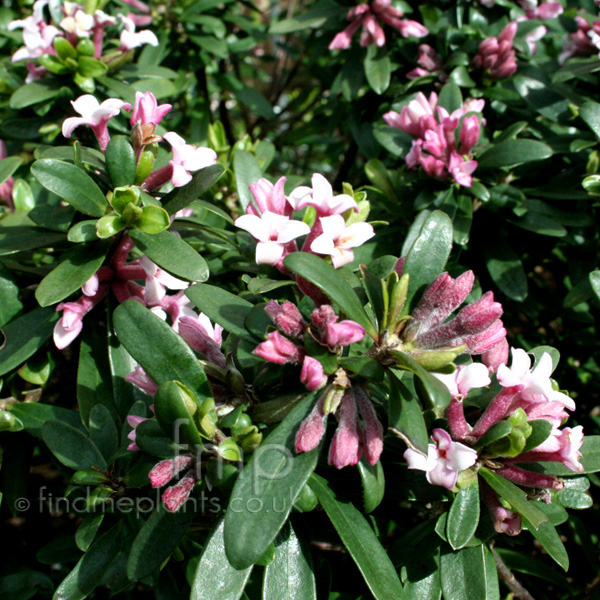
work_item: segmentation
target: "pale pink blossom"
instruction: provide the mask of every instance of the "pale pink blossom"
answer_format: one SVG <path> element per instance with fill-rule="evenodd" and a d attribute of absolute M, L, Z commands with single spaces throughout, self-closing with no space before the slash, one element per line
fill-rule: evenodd
<path fill-rule="evenodd" d="M 498 382 L 504 387 L 515 387 L 519 389 L 521 399 L 530 402 L 559 402 L 571 410 L 575 410 L 575 403 L 569 396 L 553 389 L 551 378 L 553 368 L 551 356 L 544 351 L 535 367 L 531 369 L 531 359 L 525 350 L 512 348 L 512 358 L 511 367 L 500 365 L 497 372 Z"/>
<path fill-rule="evenodd" d="M 324 412 L 324 403 L 326 391 L 320 398 L 313 408 L 308 416 L 302 421 L 295 438 L 295 449 L 297 453 L 302 452 L 307 452 L 312 450 L 318 446 L 325 432 L 325 424 L 327 416 Z"/>
<path fill-rule="evenodd" d="M 278 364 L 298 364 L 302 363 L 305 355 L 304 349 L 296 345 L 295 343 L 283 336 L 277 331 L 273 331 L 267 335 L 267 340 L 259 344 L 252 353 L 270 362 Z"/>
<path fill-rule="evenodd" d="M 257 264 L 277 265 L 283 257 L 288 244 L 299 237 L 310 233 L 310 227 L 305 223 L 299 221 L 291 220 L 287 217 L 267 211 L 265 211 L 260 217 L 250 214 L 243 215 L 235 221 L 235 225 L 251 234 L 258 242 L 256 248 L 256 260 Z"/>
<path fill-rule="evenodd" d="M 354 260 L 354 254 L 352 249 L 360 246 L 375 235 L 372 227 L 370 224 L 363 222 L 354 223 L 347 227 L 343 215 L 335 214 L 334 215 L 320 218 L 323 233 L 313 241 L 310 247 L 311 251 L 317 254 L 323 254 L 331 256 L 333 265 L 336 268 L 346 265 Z"/>
<path fill-rule="evenodd" d="M 136 91 L 135 101 L 134 103 L 130 122 L 132 126 L 137 124 L 144 125 L 150 124 L 155 125 L 159 124 L 167 113 L 172 109 L 172 105 L 168 104 L 158 105 L 157 99 L 152 92 L 144 92 Z"/>
<path fill-rule="evenodd" d="M 332 187 L 325 177 L 315 172 L 311 179 L 312 187 L 305 186 L 301 186 L 292 191 L 289 197 L 289 201 L 294 210 L 300 210 L 307 206 L 311 206 L 315 208 L 319 217 L 323 217 L 341 214 L 351 209 L 358 213 L 358 206 L 353 197 L 347 194 L 342 194 L 334 196 Z"/>
<path fill-rule="evenodd" d="M 518 25 L 516 21 L 512 21 L 501 32 L 498 37 L 493 37 L 487 38 L 480 43 L 479 48 L 479 52 L 475 57 L 474 62 L 476 67 L 480 68 L 489 74 L 489 76 L 495 79 L 507 78 L 513 75 L 517 69 L 513 44 Z"/>
<path fill-rule="evenodd" d="M 74 129 L 81 125 L 87 125 L 91 127 L 103 152 L 105 150 L 110 138 L 107 127 L 107 123 L 109 119 L 119 114 L 122 109 L 129 111 L 132 105 L 115 98 L 110 98 L 104 101 L 100 104 L 96 98 L 90 94 L 86 94 L 71 102 L 73 107 L 80 117 L 73 117 L 67 118 L 63 123 L 62 130 L 63 136 L 69 138 L 74 130 Z"/>
<path fill-rule="evenodd" d="M 448 389 L 452 398 L 462 398 L 466 397 L 471 389 L 477 389 L 490 385 L 491 381 L 487 368 L 484 364 L 478 363 L 471 363 L 471 364 L 458 366 L 454 372 L 449 374 L 435 373 L 432 374 L 443 383 Z"/>
<path fill-rule="evenodd" d="M 285 177 L 280 177 L 274 185 L 265 178 L 261 178 L 255 183 L 248 186 L 255 200 L 257 209 L 250 202 L 246 209 L 246 213 L 259 216 L 266 211 L 291 218 L 293 207 L 288 201 L 284 192 Z"/>
<path fill-rule="evenodd" d="M 316 359 L 305 355 L 302 367 L 300 378 L 301 381 L 309 391 L 314 391 L 322 388 L 327 384 L 328 378 L 324 372 L 322 364 Z"/>
<path fill-rule="evenodd" d="M 331 348 L 335 348 L 339 346 L 347 346 L 363 339 L 365 334 L 364 328 L 356 322 L 349 320 L 344 320 L 338 323 L 337 321 L 338 317 L 336 316 L 335 321 L 328 322 L 326 326 L 326 342 Z"/>
<path fill-rule="evenodd" d="M 46 54 L 56 54 L 53 43 L 55 37 L 62 35 L 60 31 L 55 27 L 44 22 L 34 22 L 32 16 L 22 21 L 13 21 L 9 26 L 9 30 L 23 26 L 23 40 L 25 45 L 17 50 L 11 58 L 12 62 L 16 62 L 27 59 L 34 59 Z"/>
<path fill-rule="evenodd" d="M 173 158 L 169 163 L 172 168 L 172 175 L 171 179 L 174 186 L 179 187 L 187 184 L 192 178 L 191 172 L 194 172 L 214 164 L 216 164 L 217 158 L 216 152 L 210 148 L 202 147 L 197 147 L 187 144 L 184 139 L 174 132 L 168 132 L 163 137 L 172 146 Z"/>
<path fill-rule="evenodd" d="M 178 330 L 180 334 L 194 351 L 204 355 L 212 363 L 222 368 L 226 368 L 226 360 L 220 348 L 222 341 L 222 334 L 223 328 L 217 324 L 213 325 L 209 318 L 205 314 L 201 313 L 195 317 L 188 316 L 181 317 L 178 324 Z"/>
<path fill-rule="evenodd" d="M 534 56 L 537 52 L 537 42 L 543 38 L 547 32 L 547 28 L 544 26 L 540 26 L 525 35 L 525 40 L 528 46 L 530 56 Z"/>
<path fill-rule="evenodd" d="M 92 30 L 95 24 L 94 16 L 85 12 L 82 7 L 79 6 L 75 3 L 65 2 L 65 8 L 66 16 L 60 23 L 60 27 L 66 32 L 76 38 L 89 38 Z"/>
<path fill-rule="evenodd" d="M 142 256 L 139 260 L 139 264 L 144 270 L 146 274 L 145 283 L 145 298 L 146 302 L 149 306 L 157 304 L 162 300 L 166 293 L 166 289 L 175 290 L 183 290 L 190 286 L 188 282 L 178 279 L 160 268 L 146 256 Z"/>
<path fill-rule="evenodd" d="M 158 389 L 158 386 L 141 366 L 138 365 L 133 372 L 126 375 L 124 379 L 129 382 L 132 383 L 141 389 L 149 395 L 153 397 L 156 393 Z"/>
<path fill-rule="evenodd" d="M 477 161 L 471 160 L 465 160 L 462 156 L 452 152 L 448 165 L 448 171 L 450 174 L 458 184 L 464 187 L 471 187 L 472 183 L 472 175 L 477 167 Z"/>
<path fill-rule="evenodd" d="M 459 442 L 454 442 L 448 433 L 441 429 L 434 429 L 431 437 L 434 443 L 428 445 L 428 451 L 427 456 L 410 448 L 405 451 L 404 456 L 409 469 L 424 470 L 429 483 L 442 486 L 450 490 L 454 488 L 459 472 L 473 466 L 477 460 L 477 452 Z"/>
<path fill-rule="evenodd" d="M 149 30 L 144 30 L 136 33 L 136 24 L 132 19 L 121 14 L 118 15 L 124 27 L 120 37 L 120 46 L 122 50 L 128 50 L 139 47 L 145 44 L 148 44 L 152 46 L 159 46 L 159 41 L 155 34 Z"/>
<path fill-rule="evenodd" d="M 133 415 L 129 415 L 126 420 L 128 424 L 132 429 L 127 436 L 131 443 L 127 446 L 127 450 L 132 451 L 138 451 L 139 449 L 136 443 L 136 430 L 138 425 L 142 422 L 148 420 L 146 417 L 137 416 Z"/>
<path fill-rule="evenodd" d="M 407 73 L 406 76 L 409 79 L 413 79 L 434 73 L 439 75 L 442 81 L 446 81 L 447 77 L 443 70 L 443 63 L 434 48 L 427 44 L 423 44 L 419 46 L 419 55 L 417 61 L 419 66 Z"/>

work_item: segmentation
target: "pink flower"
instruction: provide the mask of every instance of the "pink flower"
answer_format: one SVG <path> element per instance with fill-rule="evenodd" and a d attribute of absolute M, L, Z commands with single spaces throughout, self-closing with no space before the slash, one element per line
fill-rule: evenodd
<path fill-rule="evenodd" d="M 267 340 L 259 344 L 253 352 L 255 355 L 259 356 L 265 360 L 278 364 L 298 364 L 302 363 L 305 353 L 304 349 L 298 346 L 288 339 L 281 335 L 277 330 L 267 335 Z"/>
<path fill-rule="evenodd" d="M 0 199 L 5 201 L 9 207 L 14 208 L 12 194 L 14 183 L 13 177 L 11 176 L 3 182 L 0 186 Z M 7 156 L 6 148 L 3 140 L 0 140 L 0 161 L 4 160 Z"/>
<path fill-rule="evenodd" d="M 332 348 L 340 346 L 347 346 L 363 339 L 365 334 L 364 328 L 356 322 L 349 320 L 344 320 L 338 323 L 336 322 L 338 318 L 337 315 L 334 321 L 327 323 L 326 328 L 326 343 Z"/>
<path fill-rule="evenodd" d="M 425 132 L 436 124 L 435 117 L 435 110 L 437 105 L 438 97 L 434 91 L 430 94 L 429 99 L 420 91 L 413 100 L 403 107 L 400 114 L 393 111 L 387 113 L 383 115 L 384 120 L 391 126 L 399 128 L 415 137 L 424 137 Z"/>
<path fill-rule="evenodd" d="M 443 65 L 441 60 L 434 48 L 427 44 L 423 44 L 419 46 L 419 56 L 416 62 L 419 66 L 407 73 L 406 77 L 409 79 L 414 79 L 433 73 L 437 73 L 443 81 L 448 79 L 443 70 Z"/>
<path fill-rule="evenodd" d="M 132 443 L 128 445 L 127 450 L 132 451 L 138 451 L 139 449 L 136 443 L 136 429 L 139 424 L 144 421 L 149 419 L 145 417 L 130 415 L 126 418 L 128 425 L 132 428 L 127 437 Z"/>
<path fill-rule="evenodd" d="M 301 339 L 307 325 L 297 307 L 287 300 L 280 306 L 277 302 L 270 300 L 265 307 L 265 311 L 269 316 L 273 322 L 282 332 L 291 337 Z"/>
<path fill-rule="evenodd" d="M 133 372 L 130 373 L 125 376 L 125 381 L 132 383 L 141 389 L 153 398 L 158 389 L 158 385 L 152 379 L 142 367 L 138 365 Z"/>
<path fill-rule="evenodd" d="M 282 177 L 274 184 L 264 178 L 260 178 L 257 183 L 251 184 L 248 186 L 256 202 L 258 210 L 250 203 L 246 209 L 246 214 L 251 214 L 259 217 L 263 212 L 268 212 L 289 217 L 292 215 L 293 209 L 291 204 L 289 204 L 284 192 L 285 177 Z"/>
<path fill-rule="evenodd" d="M 351 262 L 354 260 L 354 254 L 352 248 L 360 246 L 375 235 L 372 226 L 367 223 L 362 222 L 354 223 L 347 227 L 344 218 L 338 214 L 320 218 L 323 233 L 312 242 L 310 248 L 313 253 L 320 254 L 330 255 L 332 259 L 333 267 L 338 268 Z"/>
<path fill-rule="evenodd" d="M 343 396 L 339 408 L 339 423 L 330 445 L 328 464 L 335 466 L 338 469 L 351 465 L 355 465 L 360 459 L 362 453 L 361 440 L 361 432 L 356 403 L 351 391 L 347 390 Z"/>
<path fill-rule="evenodd" d="M 160 123 L 164 117 L 173 107 L 169 104 L 158 105 L 157 99 L 152 92 L 143 92 L 136 91 L 135 101 L 130 122 L 133 127 L 138 123 L 141 125 L 156 125 Z"/>
<path fill-rule="evenodd" d="M 250 214 L 243 215 L 235 221 L 235 225 L 251 234 L 258 242 L 256 248 L 256 264 L 262 264 L 277 265 L 286 253 L 286 248 L 288 244 L 297 238 L 310 232 L 310 227 L 305 223 L 299 221 L 291 220 L 287 217 L 267 211 L 265 211 L 260 217 Z"/>
<path fill-rule="evenodd" d="M 516 21 L 512 21 L 505 27 L 497 38 L 495 37 L 488 38 L 482 41 L 479 46 L 479 52 L 474 60 L 476 66 L 484 70 L 494 79 L 508 78 L 516 72 L 517 68 L 515 57 L 515 51 L 513 47 L 513 41 L 518 26 Z"/>
<path fill-rule="evenodd" d="M 67 3 L 66 17 L 60 22 L 60 27 L 66 32 L 70 34 L 75 38 L 89 38 L 95 23 L 94 16 L 85 12 L 82 8 L 73 3 Z"/>
<path fill-rule="evenodd" d="M 104 101 L 100 104 L 94 96 L 86 94 L 71 102 L 74 110 L 82 116 L 78 117 L 70 117 L 65 120 L 62 127 L 62 132 L 64 137 L 69 138 L 75 128 L 81 125 L 87 125 L 91 127 L 98 141 L 101 150 L 104 152 L 110 139 L 107 127 L 107 123 L 109 119 L 119 114 L 122 109 L 129 111 L 132 105 L 115 98 L 110 98 Z"/>
<path fill-rule="evenodd" d="M 364 390 L 360 385 L 353 388 L 356 401 L 363 420 L 363 449 L 366 459 L 369 464 L 374 465 L 379 461 L 383 448 L 383 427 L 377 416 L 376 412 L 370 399 Z"/>
<path fill-rule="evenodd" d="M 483 352 L 481 357 L 484 364 L 487 366 L 490 373 L 496 373 L 501 364 L 506 364 L 508 360 L 509 350 L 509 345 L 505 338 L 504 340 L 489 350 Z"/>
<path fill-rule="evenodd" d="M 461 156 L 455 153 L 451 153 L 448 165 L 448 171 L 450 174 L 458 184 L 464 187 L 471 187 L 472 183 L 472 174 L 477 167 L 477 161 L 470 160 L 466 160 Z"/>
<path fill-rule="evenodd" d="M 301 424 L 296 435 L 295 442 L 295 449 L 297 453 L 302 452 L 307 452 L 312 450 L 318 446 L 325 432 L 325 424 L 327 416 L 324 412 L 324 403 L 326 392 L 320 398 L 313 408 L 311 412 Z"/>
<path fill-rule="evenodd" d="M 166 289 L 175 290 L 183 290 L 190 286 L 188 282 L 178 279 L 161 269 L 146 256 L 142 256 L 139 260 L 139 264 L 144 270 L 146 274 L 145 283 L 145 301 L 150 306 L 158 304 L 162 300 L 166 293 Z"/>
<path fill-rule="evenodd" d="M 171 512 L 176 512 L 187 499 L 191 493 L 196 482 L 196 478 L 191 470 L 180 480 L 174 485 L 170 487 L 163 493 L 162 500 L 166 508 Z"/>
<path fill-rule="evenodd" d="M 487 368 L 484 364 L 478 363 L 471 363 L 471 364 L 458 366 L 454 372 L 450 374 L 432 373 L 436 378 L 443 382 L 450 392 L 452 398 L 463 398 L 467 396 L 470 390 L 485 387 L 491 383 Z"/>
<path fill-rule="evenodd" d="M 129 50 L 147 44 L 154 46 L 159 46 L 159 41 L 155 34 L 149 30 L 137 32 L 135 23 L 132 19 L 121 14 L 117 14 L 124 27 L 120 37 L 120 48 L 123 50 Z"/>
<path fill-rule="evenodd" d="M 156 464 L 151 470 L 149 474 L 149 478 L 153 488 L 162 487 L 183 470 L 189 467 L 193 462 L 192 456 L 186 455 L 179 455 L 172 459 L 166 459 Z"/>
<path fill-rule="evenodd" d="M 211 165 L 216 164 L 217 158 L 216 152 L 209 148 L 202 147 L 198 148 L 192 145 L 186 144 L 184 139 L 174 132 L 168 132 L 163 137 L 172 146 L 173 158 L 169 163 L 172 168 L 172 175 L 171 179 L 174 186 L 179 187 L 186 185 L 192 178 L 191 172 L 197 171 Z"/>
<path fill-rule="evenodd" d="M 212 363 L 222 368 L 226 368 L 226 359 L 220 349 L 222 337 L 221 336 L 223 328 L 217 324 L 213 325 L 208 317 L 201 312 L 196 318 L 189 316 L 184 316 L 179 320 L 178 327 L 180 334 L 194 351 L 204 355 Z"/>
<path fill-rule="evenodd" d="M 328 378 L 324 372 L 322 364 L 316 359 L 305 355 L 302 367 L 300 378 L 301 381 L 309 391 L 314 391 L 322 388 L 327 384 Z"/>
<path fill-rule="evenodd" d="M 530 402 L 559 402 L 571 410 L 575 409 L 575 402 L 565 394 L 554 390 L 550 379 L 553 369 L 552 360 L 549 354 L 544 352 L 535 367 L 531 369 L 531 359 L 525 350 L 512 348 L 512 362 L 510 368 L 505 365 L 499 365 L 497 373 L 498 382 L 504 387 L 510 387 L 515 386 L 520 392 L 521 399 Z"/>
<path fill-rule="evenodd" d="M 441 429 L 434 429 L 431 437 L 435 444 L 428 444 L 428 452 L 427 456 L 410 448 L 405 451 L 404 456 L 409 468 L 425 471 L 429 483 L 442 486 L 450 490 L 454 488 L 459 472 L 474 465 L 477 459 L 477 452 L 459 442 L 453 442 L 449 434 Z"/>
<path fill-rule="evenodd" d="M 315 208 L 319 217 L 323 217 L 341 214 L 351 209 L 358 213 L 358 205 L 352 196 L 345 194 L 334 196 L 332 187 L 325 177 L 315 172 L 311 178 L 312 187 L 305 186 L 301 186 L 292 191 L 289 198 L 289 201 L 294 210 L 300 210 L 307 206 L 311 206 Z"/>

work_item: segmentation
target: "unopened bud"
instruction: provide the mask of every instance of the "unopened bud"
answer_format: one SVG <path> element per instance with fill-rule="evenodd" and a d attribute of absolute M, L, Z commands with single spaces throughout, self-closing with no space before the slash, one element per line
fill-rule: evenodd
<path fill-rule="evenodd" d="M 412 354 L 412 358 L 427 370 L 437 370 L 452 362 L 461 354 L 465 351 L 466 347 L 464 344 L 459 346 L 426 351 L 418 351 Z"/>

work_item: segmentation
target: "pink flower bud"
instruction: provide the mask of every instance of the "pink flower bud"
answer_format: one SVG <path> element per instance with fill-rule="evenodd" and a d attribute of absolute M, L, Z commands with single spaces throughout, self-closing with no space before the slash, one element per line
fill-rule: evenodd
<path fill-rule="evenodd" d="M 498 37 L 499 42 L 507 41 L 512 42 L 517 32 L 518 27 L 518 23 L 516 21 L 512 21 L 504 28 Z"/>
<path fill-rule="evenodd" d="M 178 324 L 179 333 L 193 350 L 203 355 L 212 363 L 222 368 L 226 368 L 226 360 L 218 345 L 203 325 L 199 319 L 189 316 L 184 316 L 179 319 Z"/>
<path fill-rule="evenodd" d="M 501 341 L 490 349 L 482 353 L 482 361 L 487 366 L 490 373 L 496 373 L 500 365 L 508 363 L 509 351 L 509 344 L 504 336 Z"/>
<path fill-rule="evenodd" d="M 196 482 L 193 472 L 190 471 L 176 484 L 170 487 L 163 493 L 162 500 L 166 508 L 171 512 L 177 511 L 180 507 L 188 498 Z"/>
<path fill-rule="evenodd" d="M 378 462 L 383 450 L 383 427 L 377 416 L 376 412 L 370 399 L 367 395 L 362 387 L 358 386 L 354 388 L 354 394 L 364 425 L 363 429 L 364 447 L 365 456 L 370 465 L 374 465 Z"/>
<path fill-rule="evenodd" d="M 359 460 L 362 453 L 360 425 L 359 424 L 356 403 L 351 391 L 347 390 L 341 401 L 339 409 L 339 423 L 331 443 L 329 453 L 328 463 L 339 469 L 347 466 L 356 464 Z"/>
<path fill-rule="evenodd" d="M 179 455 L 172 459 L 166 459 L 156 464 L 150 471 L 149 476 L 152 487 L 156 488 L 161 487 L 167 483 L 180 472 L 191 465 L 193 461 L 192 456 L 186 455 Z"/>
<path fill-rule="evenodd" d="M 133 372 L 125 376 L 125 380 L 137 386 L 149 395 L 153 397 L 156 393 L 158 389 L 158 385 L 154 382 L 142 367 L 138 365 Z"/>
<path fill-rule="evenodd" d="M 274 184 L 262 177 L 255 183 L 248 186 L 256 202 L 257 209 L 250 203 L 246 210 L 246 214 L 252 214 L 258 216 L 267 211 L 288 217 L 292 216 L 293 208 L 289 203 L 284 193 L 284 186 L 286 178 L 282 177 Z"/>
<path fill-rule="evenodd" d="M 300 378 L 302 383 L 306 386 L 309 391 L 314 391 L 322 388 L 327 384 L 328 378 L 324 372 L 322 364 L 314 358 L 309 356 L 305 356 L 304 359 Z"/>
<path fill-rule="evenodd" d="M 253 353 L 270 362 L 278 364 L 300 364 L 304 357 L 305 351 L 288 339 L 283 336 L 277 331 L 268 334 L 266 341 L 259 344 Z"/>
<path fill-rule="evenodd" d="M 281 306 L 276 302 L 271 299 L 265 308 L 265 311 L 277 327 L 285 334 L 295 338 L 301 338 L 303 334 L 304 330 L 307 325 L 298 309 L 293 303 L 286 301 Z"/>
<path fill-rule="evenodd" d="M 295 448 L 296 452 L 307 452 L 312 450 L 318 446 L 325 432 L 326 415 L 324 412 L 324 402 L 326 393 L 324 393 L 314 407 L 309 415 L 301 424 L 295 439 Z"/>
<path fill-rule="evenodd" d="M 461 144 L 460 151 L 461 154 L 469 154 L 474 146 L 477 144 L 480 134 L 480 125 L 477 115 L 472 115 L 467 117 L 463 120 L 460 132 L 460 140 Z"/>
<path fill-rule="evenodd" d="M 362 340 L 365 334 L 364 328 L 356 322 L 349 320 L 344 320 L 339 323 L 329 322 L 327 326 L 326 342 L 330 347 L 343 346 L 347 346 L 355 342 Z"/>

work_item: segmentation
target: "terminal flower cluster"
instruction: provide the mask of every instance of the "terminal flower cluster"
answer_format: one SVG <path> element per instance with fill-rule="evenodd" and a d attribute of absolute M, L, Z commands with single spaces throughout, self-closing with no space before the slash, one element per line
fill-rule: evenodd
<path fill-rule="evenodd" d="M 406 164 L 411 170 L 420 165 L 428 175 L 440 179 L 451 178 L 461 186 L 470 187 L 472 183 L 472 175 L 478 164 L 471 158 L 472 150 L 479 140 L 480 132 L 480 118 L 477 113 L 481 113 L 484 106 L 484 100 L 467 100 L 462 107 L 449 114 L 445 108 L 438 105 L 438 95 L 433 91 L 428 98 L 420 91 L 416 97 L 403 107 L 401 112 L 390 111 L 382 117 L 391 126 L 401 129 L 414 137 L 410 151 L 406 157 Z"/>

